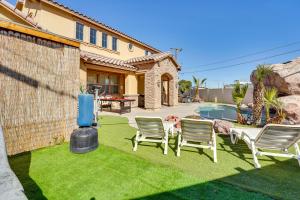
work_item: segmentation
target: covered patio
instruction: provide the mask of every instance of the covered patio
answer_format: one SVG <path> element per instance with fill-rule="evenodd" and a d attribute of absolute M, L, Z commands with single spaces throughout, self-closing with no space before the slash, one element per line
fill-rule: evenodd
<path fill-rule="evenodd" d="M 139 107 L 154 110 L 159 109 L 163 106 L 174 106 L 178 105 L 178 73 L 180 67 L 174 58 L 171 53 L 161 53 L 130 59 L 125 61 L 107 57 L 83 51 L 81 51 L 80 79 L 82 84 L 86 86 L 88 90 L 93 87 L 99 88 L 100 96 L 107 98 L 113 97 L 122 98 L 126 98 L 135 100 L 132 104 L 133 107 Z"/>

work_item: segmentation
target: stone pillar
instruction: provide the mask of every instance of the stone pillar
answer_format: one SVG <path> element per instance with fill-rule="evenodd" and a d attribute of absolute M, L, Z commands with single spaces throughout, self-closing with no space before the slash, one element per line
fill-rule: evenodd
<path fill-rule="evenodd" d="M 159 69 L 159 68 L 156 63 L 150 70 L 146 72 L 145 77 L 145 108 L 148 109 L 154 109 L 152 110 L 160 109 L 161 107 L 161 77 Z"/>

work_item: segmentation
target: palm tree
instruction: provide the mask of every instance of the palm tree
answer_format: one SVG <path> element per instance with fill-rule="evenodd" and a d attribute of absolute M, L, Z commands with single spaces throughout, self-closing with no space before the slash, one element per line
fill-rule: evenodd
<path fill-rule="evenodd" d="M 178 82 L 180 91 L 183 95 L 185 92 L 191 91 L 190 90 L 192 86 L 192 82 L 187 80 L 181 80 Z"/>
<path fill-rule="evenodd" d="M 234 102 L 236 103 L 237 107 L 237 122 L 241 124 L 245 124 L 246 120 L 244 118 L 241 113 L 241 106 L 246 94 L 248 89 L 248 85 L 241 85 L 238 81 L 234 86 L 232 93 L 232 97 Z"/>
<path fill-rule="evenodd" d="M 201 80 L 200 78 L 195 78 L 197 77 L 193 76 L 193 81 L 195 85 L 195 92 L 194 101 L 198 102 L 200 101 L 199 90 L 200 87 L 203 86 L 203 85 L 206 81 L 207 79 L 205 78 Z"/>
<path fill-rule="evenodd" d="M 272 104 L 276 109 L 276 112 L 277 116 L 271 119 L 270 119 L 269 123 L 277 124 L 281 124 L 282 122 L 286 117 L 286 115 L 283 110 L 283 104 L 277 97 Z"/>
<path fill-rule="evenodd" d="M 278 92 L 276 88 L 272 88 L 270 89 L 266 89 L 264 93 L 264 103 L 266 114 L 266 121 L 269 122 L 270 120 L 270 107 L 274 105 L 274 104 L 277 99 L 277 94 Z"/>
<path fill-rule="evenodd" d="M 270 75 L 273 71 L 270 65 L 258 65 L 256 71 L 255 70 L 255 75 L 257 82 L 258 83 L 254 84 L 253 98 L 253 123 L 257 124 L 258 123 L 259 123 L 261 119 L 261 115 L 263 106 L 263 96 L 265 88 L 264 85 L 264 81 L 268 75 Z"/>

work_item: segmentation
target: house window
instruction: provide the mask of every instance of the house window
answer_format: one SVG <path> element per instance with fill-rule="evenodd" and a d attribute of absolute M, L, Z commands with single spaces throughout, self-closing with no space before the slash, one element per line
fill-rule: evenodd
<path fill-rule="evenodd" d="M 117 38 L 116 37 L 112 37 L 112 50 L 117 51 Z"/>
<path fill-rule="evenodd" d="M 102 46 L 103 48 L 107 48 L 107 34 L 106 33 L 102 33 Z"/>
<path fill-rule="evenodd" d="M 133 51 L 133 44 L 131 43 L 129 43 L 128 46 L 129 51 Z"/>
<path fill-rule="evenodd" d="M 119 75 L 113 74 L 109 74 L 101 73 L 99 76 L 98 83 L 101 87 L 100 92 L 102 95 L 114 95 L 119 94 Z"/>
<path fill-rule="evenodd" d="M 97 38 L 96 35 L 97 31 L 95 29 L 91 28 L 90 29 L 90 42 L 91 44 L 95 44 L 96 45 Z"/>
<path fill-rule="evenodd" d="M 145 50 L 145 56 L 146 56 L 150 55 L 149 51 Z"/>
<path fill-rule="evenodd" d="M 97 84 L 97 74 L 88 74 L 87 77 L 87 83 L 90 84 Z"/>
<path fill-rule="evenodd" d="M 84 25 L 77 22 L 76 23 L 76 39 L 83 41 L 83 31 Z"/>

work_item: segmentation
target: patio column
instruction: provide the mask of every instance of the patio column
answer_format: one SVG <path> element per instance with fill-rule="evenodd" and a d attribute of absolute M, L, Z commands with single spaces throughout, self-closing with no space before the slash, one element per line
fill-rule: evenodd
<path fill-rule="evenodd" d="M 152 68 L 152 69 L 146 72 L 145 75 L 145 108 L 148 109 L 154 109 L 152 110 L 160 109 L 161 107 L 161 76 L 158 65 L 156 63 Z"/>
<path fill-rule="evenodd" d="M 138 105 L 138 100 L 137 87 L 138 80 L 136 75 L 134 74 L 129 74 L 125 75 L 125 91 L 124 98 L 134 99 L 136 101 L 132 102 L 132 107 L 137 107 Z"/>

